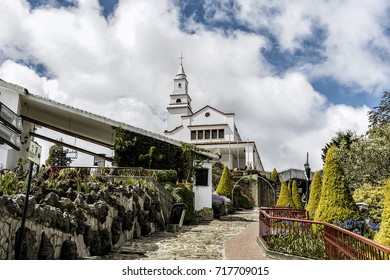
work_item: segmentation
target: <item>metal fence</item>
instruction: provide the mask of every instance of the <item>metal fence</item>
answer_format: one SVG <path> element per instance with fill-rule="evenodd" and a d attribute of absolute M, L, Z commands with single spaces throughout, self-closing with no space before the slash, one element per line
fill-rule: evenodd
<path fill-rule="evenodd" d="M 271 250 L 283 253 L 314 259 L 349 260 L 390 260 L 390 248 L 359 235 L 329 223 L 311 221 L 306 219 L 306 211 L 287 208 L 261 208 L 259 212 L 259 233 L 260 237 Z"/>

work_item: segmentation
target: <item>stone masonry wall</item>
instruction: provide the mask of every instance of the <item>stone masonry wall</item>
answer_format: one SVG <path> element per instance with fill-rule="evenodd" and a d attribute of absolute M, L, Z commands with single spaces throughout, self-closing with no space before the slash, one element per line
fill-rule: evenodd
<path fill-rule="evenodd" d="M 106 254 L 112 250 L 120 247 L 128 240 L 157 231 L 164 231 L 166 222 L 164 216 L 168 215 L 162 210 L 158 189 L 154 190 L 147 188 L 118 186 L 114 188 L 109 186 L 101 190 L 99 185 L 91 186 L 92 191 L 87 194 L 68 189 L 66 194 L 53 191 L 46 194 L 35 194 L 30 196 L 27 218 L 25 227 L 21 259 L 79 259 Z M 9 196 L 0 196 L 0 260 L 14 259 L 15 253 L 16 236 L 20 226 L 24 202 L 24 194 Z"/>

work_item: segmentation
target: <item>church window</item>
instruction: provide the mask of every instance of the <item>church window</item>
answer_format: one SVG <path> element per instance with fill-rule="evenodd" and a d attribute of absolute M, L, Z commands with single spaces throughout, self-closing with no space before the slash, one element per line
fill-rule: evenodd
<path fill-rule="evenodd" d="M 219 129 L 218 133 L 218 137 L 219 139 L 223 139 L 224 137 L 224 129 Z"/>
<path fill-rule="evenodd" d="M 196 140 L 196 131 L 191 131 L 191 140 Z"/>
<path fill-rule="evenodd" d="M 205 117 L 209 117 L 210 115 L 209 111 L 208 113 L 207 111 L 205 114 Z"/>
<path fill-rule="evenodd" d="M 177 103 L 181 103 L 181 99 L 177 99 L 176 102 Z"/>
<path fill-rule="evenodd" d="M 182 87 L 181 83 L 178 83 L 178 88 L 182 88 Z"/>
<path fill-rule="evenodd" d="M 218 130 L 214 129 L 216 130 L 212 130 L 212 139 L 217 139 L 218 137 Z"/>
<path fill-rule="evenodd" d="M 197 139 L 204 139 L 204 131 L 202 130 L 200 130 L 196 133 L 198 133 L 198 135 Z"/>
<path fill-rule="evenodd" d="M 205 130 L 205 139 L 210 139 L 210 130 Z"/>

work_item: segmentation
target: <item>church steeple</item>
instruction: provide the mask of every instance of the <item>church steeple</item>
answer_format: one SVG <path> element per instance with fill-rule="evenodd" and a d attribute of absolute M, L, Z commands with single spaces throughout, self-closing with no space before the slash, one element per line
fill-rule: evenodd
<path fill-rule="evenodd" d="M 173 92 L 170 96 L 170 102 L 167 108 L 168 112 L 167 131 L 171 131 L 178 127 L 182 125 L 181 117 L 184 116 L 192 115 L 191 101 L 192 101 L 188 93 L 188 82 L 187 77 L 184 70 L 183 63 L 182 65 L 183 55 L 180 56 L 181 61 L 180 66 L 176 75 L 174 79 L 174 88 Z"/>

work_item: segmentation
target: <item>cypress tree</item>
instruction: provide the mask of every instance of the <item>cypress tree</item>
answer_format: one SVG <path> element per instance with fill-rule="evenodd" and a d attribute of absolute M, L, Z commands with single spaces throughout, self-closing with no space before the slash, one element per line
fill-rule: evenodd
<path fill-rule="evenodd" d="M 216 193 L 231 198 L 232 194 L 232 188 L 230 178 L 230 172 L 228 167 L 226 166 L 225 166 L 222 173 L 219 183 L 216 190 Z"/>
<path fill-rule="evenodd" d="M 313 180 L 311 184 L 310 196 L 306 209 L 309 213 L 309 217 L 313 217 L 315 212 L 317 208 L 321 197 L 321 193 L 322 181 L 321 175 L 319 172 L 315 172 L 313 178 Z"/>
<path fill-rule="evenodd" d="M 281 189 L 280 192 L 276 205 L 276 207 L 293 207 L 294 205 L 291 196 L 289 188 L 286 181 L 283 181 L 281 185 Z"/>
<path fill-rule="evenodd" d="M 374 239 L 375 241 L 384 245 L 390 247 L 390 177 L 386 182 L 384 190 L 385 191 L 384 202 L 384 208 L 382 214 L 382 218 L 379 232 L 376 235 Z"/>
<path fill-rule="evenodd" d="M 296 181 L 294 180 L 293 179 L 291 190 L 293 203 L 296 209 L 303 209 L 303 203 L 302 205 L 301 195 L 299 193 Z"/>
<path fill-rule="evenodd" d="M 279 175 L 276 169 L 277 168 L 273 168 L 271 175 L 271 180 L 276 183 L 280 183 L 280 180 Z"/>
<path fill-rule="evenodd" d="M 336 146 L 331 146 L 328 150 L 326 156 L 324 168 L 324 174 L 321 192 L 321 196 L 316 212 L 315 210 L 314 220 L 332 223 L 338 221 L 342 222 L 353 217 L 360 221 L 361 217 L 358 208 L 355 204 L 350 191 L 343 181 L 343 172 L 339 160 L 335 154 Z"/>

